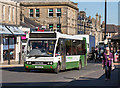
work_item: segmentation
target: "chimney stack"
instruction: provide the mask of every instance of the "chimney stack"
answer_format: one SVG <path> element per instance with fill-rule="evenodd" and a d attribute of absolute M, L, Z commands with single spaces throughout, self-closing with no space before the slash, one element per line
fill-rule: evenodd
<path fill-rule="evenodd" d="M 96 13 L 96 24 L 98 24 L 98 13 Z"/>
<path fill-rule="evenodd" d="M 101 15 L 99 15 L 99 27 L 101 24 Z"/>
<path fill-rule="evenodd" d="M 91 16 L 89 16 L 89 21 L 91 18 Z"/>

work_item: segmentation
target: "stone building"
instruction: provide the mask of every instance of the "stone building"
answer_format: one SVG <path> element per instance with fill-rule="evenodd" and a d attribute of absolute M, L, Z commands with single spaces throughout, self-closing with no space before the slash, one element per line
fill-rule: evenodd
<path fill-rule="evenodd" d="M 3 63 L 5 60 L 7 63 L 8 59 L 10 62 L 11 60 L 14 61 L 18 61 L 19 59 L 19 54 L 21 50 L 20 45 L 20 35 L 24 35 L 24 34 L 18 27 L 20 24 L 20 4 L 16 2 L 9 0 L 0 0 L 0 63 Z"/>
<path fill-rule="evenodd" d="M 99 16 L 97 12 L 96 17 L 97 18 L 91 18 L 91 16 L 87 17 L 86 14 L 86 12 L 85 11 L 80 11 L 78 14 L 78 34 L 86 34 L 95 36 L 95 40 L 96 46 L 98 42 L 101 41 L 102 41 L 102 33 L 101 22 L 101 18 L 100 14 Z"/>
<path fill-rule="evenodd" d="M 106 27 L 106 38 L 110 38 L 115 35 L 118 34 L 118 26 L 113 24 L 107 24 Z M 102 35 L 103 39 L 104 41 L 105 29 L 104 31 L 105 25 L 104 20 L 102 24 L 103 32 L 103 37 Z"/>
<path fill-rule="evenodd" d="M 106 35 L 107 43 L 109 47 L 113 47 L 114 51 L 114 52 L 119 51 L 120 51 L 120 26 L 119 25 L 111 24 L 107 24 L 106 27 Z M 105 32 L 104 27 L 105 29 L 105 24 L 103 21 L 102 25 L 103 31 L 103 35 L 102 33 L 103 37 L 103 41 L 104 40 Z"/>
<path fill-rule="evenodd" d="M 33 20 L 41 25 L 42 25 L 43 28 L 51 30 L 56 30 L 60 31 L 65 34 L 77 34 L 77 16 L 78 10 L 77 3 L 72 2 L 68 0 L 32 0 L 26 1 L 28 0 L 23 0 L 20 2 L 21 8 L 21 20 L 24 21 L 24 17 L 28 18 L 32 20 Z"/>

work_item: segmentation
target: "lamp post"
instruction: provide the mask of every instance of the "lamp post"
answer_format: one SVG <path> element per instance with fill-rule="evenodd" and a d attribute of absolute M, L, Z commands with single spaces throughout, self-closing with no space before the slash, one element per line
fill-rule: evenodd
<path fill-rule="evenodd" d="M 109 38 L 108 41 L 109 47 L 111 52 L 111 38 Z"/>
<path fill-rule="evenodd" d="M 105 0 L 105 25 L 104 30 L 105 28 L 104 39 L 104 53 L 105 51 L 107 41 L 106 36 L 106 21 L 107 11 L 106 13 L 107 9 L 107 1 Z"/>
<path fill-rule="evenodd" d="M 59 30 L 61 33 L 60 26 L 60 17 L 62 16 L 59 16 Z"/>
<path fill-rule="evenodd" d="M 107 16 L 106 18 L 107 14 L 107 1 L 105 0 L 105 30 L 104 41 L 106 38 L 106 25 L 107 21 L 106 23 L 107 20 Z"/>
<path fill-rule="evenodd" d="M 66 13 L 64 13 L 58 16 L 59 20 L 59 32 L 61 32 L 60 26 L 61 27 L 60 21 L 61 15 L 66 15 Z M 66 19 L 67 19 L 67 18 L 66 17 Z"/>

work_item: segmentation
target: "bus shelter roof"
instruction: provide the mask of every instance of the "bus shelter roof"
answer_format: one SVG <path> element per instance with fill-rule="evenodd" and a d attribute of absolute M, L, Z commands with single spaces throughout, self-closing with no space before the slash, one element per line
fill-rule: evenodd
<path fill-rule="evenodd" d="M 25 35 L 25 33 L 17 27 L 15 26 L 6 26 L 10 32 L 14 35 Z"/>
<path fill-rule="evenodd" d="M 7 29 L 5 25 L 0 25 L 0 34 L 12 35 L 12 33 Z"/>

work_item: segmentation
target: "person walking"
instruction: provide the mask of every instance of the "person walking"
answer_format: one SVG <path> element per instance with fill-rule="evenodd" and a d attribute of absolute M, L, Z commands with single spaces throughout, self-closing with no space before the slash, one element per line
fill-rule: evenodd
<path fill-rule="evenodd" d="M 114 50 L 112 46 L 111 48 L 111 52 L 113 56 L 112 63 L 112 70 L 116 69 L 115 68 L 113 61 L 114 63 Z"/>
<path fill-rule="evenodd" d="M 95 63 L 97 61 L 98 57 L 98 47 L 96 45 L 95 52 Z"/>
<path fill-rule="evenodd" d="M 111 69 L 113 56 L 109 49 L 109 46 L 108 48 L 107 46 L 106 51 L 104 54 L 104 59 L 102 61 L 102 67 L 106 68 L 105 69 L 105 80 L 109 80 L 111 76 Z"/>

